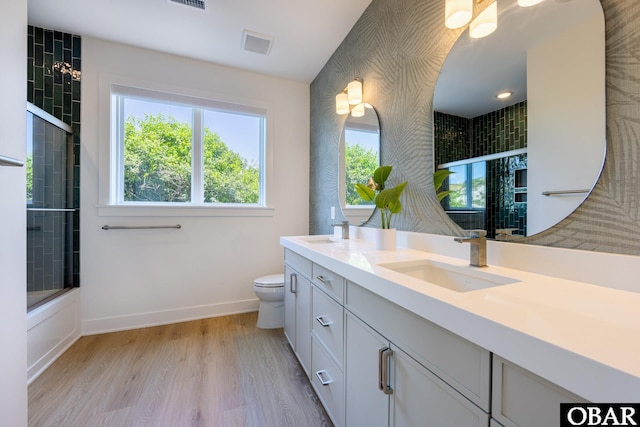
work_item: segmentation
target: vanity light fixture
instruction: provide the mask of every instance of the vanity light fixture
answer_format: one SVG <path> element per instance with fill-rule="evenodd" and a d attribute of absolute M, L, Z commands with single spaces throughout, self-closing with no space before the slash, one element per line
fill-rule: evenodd
<path fill-rule="evenodd" d="M 495 96 L 499 99 L 505 99 L 510 97 L 513 93 L 514 92 L 508 91 L 504 91 L 499 93 Z"/>
<path fill-rule="evenodd" d="M 497 2 L 495 1 L 488 6 L 470 23 L 469 30 L 469 34 L 471 38 L 482 38 L 487 36 L 494 32 L 497 28 Z"/>
<path fill-rule="evenodd" d="M 357 78 L 348 84 L 347 89 L 348 99 L 350 105 L 356 105 L 362 103 L 362 82 Z"/>
<path fill-rule="evenodd" d="M 469 33 L 472 38 L 479 38 L 486 37 L 497 29 L 497 3 L 495 1 L 487 7 L 472 21 L 473 13 L 473 6 L 474 0 L 451 0 L 445 0 L 445 27 L 452 29 L 461 28 L 471 21 Z M 475 0 L 478 5 L 486 0 Z"/>
<path fill-rule="evenodd" d="M 454 29 L 460 28 L 466 25 L 470 22 L 469 33 L 471 38 L 480 38 L 485 37 L 494 32 L 497 28 L 498 23 L 497 14 L 497 0 L 495 0 L 473 19 L 473 8 L 474 2 L 480 4 L 487 0 L 445 0 L 445 25 L 447 28 Z M 529 7 L 540 3 L 545 0 L 518 0 L 518 5 L 522 7 Z"/>
<path fill-rule="evenodd" d="M 351 115 L 354 117 L 363 117 L 365 113 L 365 105 L 364 103 L 360 103 L 360 104 L 355 105 L 351 111 Z"/>
<path fill-rule="evenodd" d="M 348 84 L 344 90 L 336 96 L 336 112 L 341 115 L 351 113 L 355 117 L 362 117 L 364 114 L 365 103 L 363 103 L 363 96 L 362 81 L 357 78 Z"/>
<path fill-rule="evenodd" d="M 447 28 L 454 29 L 462 27 L 468 23 L 472 19 L 473 4 L 473 0 L 445 0 L 445 25 Z"/>

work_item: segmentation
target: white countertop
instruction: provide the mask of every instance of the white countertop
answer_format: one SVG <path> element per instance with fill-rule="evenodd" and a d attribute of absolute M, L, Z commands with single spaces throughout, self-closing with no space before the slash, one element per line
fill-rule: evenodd
<path fill-rule="evenodd" d="M 464 260 L 416 250 L 399 248 L 394 251 L 377 251 L 372 243 L 357 239 L 341 240 L 330 243 L 310 243 L 312 239 L 327 241 L 331 236 L 280 237 L 282 245 L 385 298 L 546 379 L 592 402 L 640 402 L 640 294 L 496 266 L 483 267 L 480 271 L 516 279 L 516 283 L 467 292 L 456 292 L 379 266 L 379 264 L 426 259 L 471 269 Z"/>

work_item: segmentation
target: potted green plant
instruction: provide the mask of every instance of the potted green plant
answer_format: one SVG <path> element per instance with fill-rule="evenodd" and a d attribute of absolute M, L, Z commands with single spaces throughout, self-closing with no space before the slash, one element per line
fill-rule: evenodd
<path fill-rule="evenodd" d="M 395 229 L 391 229 L 391 219 L 393 215 L 401 212 L 402 206 L 400 198 L 407 184 L 406 181 L 392 188 L 385 188 L 385 183 L 392 170 L 392 165 L 381 166 L 375 170 L 373 175 L 366 184 L 356 183 L 355 188 L 359 196 L 366 201 L 373 201 L 377 209 L 379 209 L 381 214 L 381 228 L 384 230 L 393 230 L 393 233 L 378 233 L 378 236 L 388 236 L 386 237 L 379 237 L 378 244 L 378 249 L 390 249 L 390 246 L 395 247 Z"/>
<path fill-rule="evenodd" d="M 440 202 L 449 195 L 452 191 L 446 190 L 440 191 L 440 189 L 449 175 L 454 173 L 447 169 L 441 169 L 433 173 L 434 186 L 436 191 L 437 199 Z"/>

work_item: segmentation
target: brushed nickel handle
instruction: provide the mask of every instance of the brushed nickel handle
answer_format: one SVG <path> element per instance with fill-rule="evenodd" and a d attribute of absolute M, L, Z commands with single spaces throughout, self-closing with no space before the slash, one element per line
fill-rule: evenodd
<path fill-rule="evenodd" d="M 290 293 L 297 293 L 297 274 L 295 273 L 291 273 L 290 276 Z M 294 287 L 294 281 L 295 283 L 295 290 Z"/>
<path fill-rule="evenodd" d="M 316 276 L 317 280 L 324 284 L 330 281 L 330 279 L 328 279 L 324 276 L 322 275 L 318 275 L 320 276 Z"/>
<path fill-rule="evenodd" d="M 389 374 L 389 358 L 393 355 L 393 351 L 388 347 L 384 347 L 379 350 L 379 388 L 383 393 L 388 395 L 393 394 L 393 390 L 389 383 L 388 372 Z"/>
<path fill-rule="evenodd" d="M 315 373 L 318 378 L 320 382 L 323 386 L 327 386 L 333 382 L 333 380 L 329 375 L 326 370 L 320 370 Z M 325 376 L 328 378 L 326 380 L 322 377 Z"/>
<path fill-rule="evenodd" d="M 319 316 L 317 316 L 316 319 L 320 324 L 321 326 L 325 327 L 329 327 L 333 322 L 329 320 L 330 321 L 325 320 L 324 314 Z"/>

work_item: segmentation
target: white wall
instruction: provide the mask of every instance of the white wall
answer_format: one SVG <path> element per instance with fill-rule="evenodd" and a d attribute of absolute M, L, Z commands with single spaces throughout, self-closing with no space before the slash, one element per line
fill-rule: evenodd
<path fill-rule="evenodd" d="M 3 348 L 0 352 L 0 424 L 18 427 L 27 425 L 26 334 L 26 200 L 25 167 L 0 167 L 0 333 Z M 2 129 L 0 133 L 0 155 L 24 160 L 26 153 L 26 75 L 27 31 L 27 1 L 23 0 L 3 1 L 0 5 L 0 49 L 4 62 L 0 81 Z"/>
<path fill-rule="evenodd" d="M 96 39 L 83 37 L 81 189 L 81 278 L 83 334 L 123 329 L 257 309 L 257 301 L 252 289 L 254 278 L 283 270 L 283 257 L 278 238 L 282 235 L 306 234 L 308 230 L 309 178 L 309 86 L 305 83 L 295 82 Z M 133 81 L 174 90 L 184 90 L 190 95 L 200 92 L 206 97 L 215 96 L 227 101 L 248 102 L 267 107 L 267 144 L 271 144 L 272 160 L 268 199 L 273 214 L 258 217 L 212 216 L 119 216 L 117 211 L 99 207 L 99 189 L 107 184 L 107 178 L 100 166 L 105 161 L 109 127 L 105 124 L 108 98 L 99 91 L 105 80 Z M 181 230 L 102 231 L 102 225 L 178 224 L 182 225 Z"/>
<path fill-rule="evenodd" d="M 528 127 L 528 194 L 527 235 L 532 235 L 548 228 L 568 216 L 586 198 L 587 193 L 558 196 L 542 196 L 543 191 L 591 189 L 598 177 L 604 160 L 605 134 L 605 107 L 604 22 L 602 17 L 597 17 L 527 51 Z"/>

